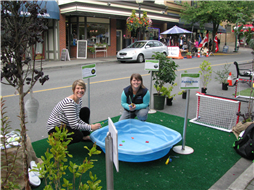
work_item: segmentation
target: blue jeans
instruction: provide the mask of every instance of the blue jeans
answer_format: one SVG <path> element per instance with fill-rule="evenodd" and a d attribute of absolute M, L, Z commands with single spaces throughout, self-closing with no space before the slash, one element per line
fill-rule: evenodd
<path fill-rule="evenodd" d="M 149 107 L 142 109 L 133 111 L 133 112 L 128 111 L 124 109 L 124 110 L 119 120 L 120 122 L 120 120 L 129 119 L 134 119 L 137 115 L 137 118 L 141 121 L 146 121 L 147 119 L 149 108 Z"/>

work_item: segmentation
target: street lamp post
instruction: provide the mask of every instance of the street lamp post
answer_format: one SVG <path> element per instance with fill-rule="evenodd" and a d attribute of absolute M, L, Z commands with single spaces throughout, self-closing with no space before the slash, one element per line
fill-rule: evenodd
<path fill-rule="evenodd" d="M 143 0 L 136 0 L 136 4 L 137 2 L 139 6 L 139 20 L 141 17 L 141 5 L 139 4 L 143 3 Z M 141 37 L 141 30 L 139 27 L 139 41 Z"/>

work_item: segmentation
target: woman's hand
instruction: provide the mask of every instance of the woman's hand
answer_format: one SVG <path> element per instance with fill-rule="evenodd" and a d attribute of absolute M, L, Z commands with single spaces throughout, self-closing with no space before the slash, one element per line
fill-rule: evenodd
<path fill-rule="evenodd" d="M 133 103 L 132 102 L 129 106 L 129 110 L 132 111 L 134 111 L 136 109 L 136 105 Z"/>
<path fill-rule="evenodd" d="M 91 130 L 93 130 L 93 131 L 98 129 L 101 128 L 101 124 L 99 123 L 95 123 L 97 124 L 92 124 L 91 126 Z"/>

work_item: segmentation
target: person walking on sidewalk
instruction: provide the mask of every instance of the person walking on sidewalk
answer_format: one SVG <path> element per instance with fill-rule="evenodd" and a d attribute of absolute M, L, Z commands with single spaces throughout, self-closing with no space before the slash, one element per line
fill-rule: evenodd
<path fill-rule="evenodd" d="M 53 109 L 48 120 L 47 125 L 48 134 L 50 135 L 54 132 L 56 132 L 55 127 L 59 127 L 65 124 L 69 134 L 70 133 L 72 132 L 74 133 L 69 136 L 67 136 L 72 138 L 70 144 L 79 142 L 83 140 L 90 140 L 90 131 L 92 130 L 96 130 L 102 127 L 100 123 L 92 124 L 87 124 L 89 123 L 90 115 L 90 109 L 87 107 L 82 107 L 82 98 L 84 95 L 86 90 L 86 86 L 83 80 L 80 79 L 73 82 L 72 87 L 73 94 L 65 98 L 58 103 Z"/>
<path fill-rule="evenodd" d="M 121 96 L 121 104 L 124 109 L 119 121 L 121 120 L 128 119 L 132 118 L 133 119 L 137 116 L 138 119 L 142 121 L 146 121 L 149 109 L 150 95 L 149 91 L 143 84 L 143 80 L 141 75 L 136 73 L 135 73 L 131 75 L 130 80 L 130 85 L 125 88 L 124 89 Z"/>

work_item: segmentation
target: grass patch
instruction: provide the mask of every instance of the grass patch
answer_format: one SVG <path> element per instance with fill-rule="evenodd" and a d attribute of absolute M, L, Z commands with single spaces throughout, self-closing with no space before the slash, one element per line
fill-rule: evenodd
<path fill-rule="evenodd" d="M 254 89 L 252 93 L 252 95 L 251 92 L 251 88 L 250 88 L 243 90 L 239 92 L 237 92 L 237 95 L 247 96 L 251 96 L 249 95 L 251 94 L 252 97 L 254 97 Z"/>

